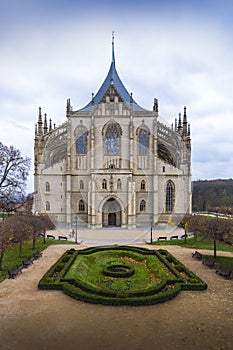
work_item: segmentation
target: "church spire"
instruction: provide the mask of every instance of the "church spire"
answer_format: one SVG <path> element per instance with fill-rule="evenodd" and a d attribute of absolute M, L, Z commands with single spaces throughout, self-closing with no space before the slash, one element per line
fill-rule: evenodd
<path fill-rule="evenodd" d="M 187 127 L 187 123 L 188 125 L 187 121 L 186 106 L 184 108 L 183 123 L 183 136 L 187 136 L 187 130 L 188 132 Z"/>
<path fill-rule="evenodd" d="M 112 31 L 112 62 L 115 66 L 115 60 L 114 45 L 114 31 Z"/>
<path fill-rule="evenodd" d="M 179 134 L 182 135 L 182 126 L 181 117 L 181 113 L 179 113 L 178 126 L 178 128 L 177 129 Z"/>
<path fill-rule="evenodd" d="M 42 117 L 41 111 L 41 107 L 39 107 L 39 111 L 38 122 L 38 134 L 41 135 L 43 134 L 43 128 L 42 130 L 43 126 Z"/>
<path fill-rule="evenodd" d="M 44 119 L 44 126 L 43 131 L 44 129 L 44 133 L 45 135 L 48 131 L 47 120 L 47 115 L 45 112 Z"/>
<path fill-rule="evenodd" d="M 128 109 L 130 109 L 131 98 L 129 93 L 123 84 L 117 72 L 115 65 L 114 39 L 114 32 L 112 32 L 112 59 L 109 71 L 103 83 L 97 93 L 95 94 L 94 107 L 95 108 L 100 104 L 109 88 L 113 86 L 117 92 L 123 102 L 124 102 Z M 78 111 L 91 111 L 93 107 L 92 100 L 84 107 Z M 141 107 L 133 100 L 132 107 L 133 107 L 133 111 L 144 111 L 146 110 Z"/>
<path fill-rule="evenodd" d="M 52 131 L 52 121 L 50 117 L 49 122 L 49 132 Z"/>

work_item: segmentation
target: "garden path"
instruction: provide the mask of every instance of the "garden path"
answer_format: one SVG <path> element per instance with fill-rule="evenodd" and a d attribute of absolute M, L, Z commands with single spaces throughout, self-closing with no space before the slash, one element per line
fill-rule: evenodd
<path fill-rule="evenodd" d="M 64 245 L 58 245 L 47 248 L 44 252 L 43 256 L 14 280 L 6 280 L 0 284 L 0 342 L 1 350 L 52 350 L 56 349 L 79 350 L 160 350 L 175 349 L 182 350 L 186 349 L 193 350 L 232 350 L 233 336 L 233 281 L 226 280 L 205 266 L 199 261 L 191 257 L 192 249 L 187 249 L 176 246 L 168 246 L 164 247 L 208 284 L 208 290 L 199 292 L 184 291 L 171 301 L 161 304 L 144 307 L 135 307 L 125 306 L 115 307 L 89 304 L 75 300 L 58 291 L 45 291 L 36 289 L 38 282 L 51 265 L 55 262 L 68 247 Z M 233 253 L 222 253 L 220 254 L 233 256 Z M 84 247 L 75 245 L 75 248 L 81 249 Z"/>

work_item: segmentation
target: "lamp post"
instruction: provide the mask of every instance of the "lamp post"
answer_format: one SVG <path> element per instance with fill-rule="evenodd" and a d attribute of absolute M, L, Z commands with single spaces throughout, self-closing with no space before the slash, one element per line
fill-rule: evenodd
<path fill-rule="evenodd" d="M 77 245 L 77 215 L 75 215 L 75 242 Z"/>
<path fill-rule="evenodd" d="M 151 223 L 150 236 L 150 241 L 151 245 L 153 241 L 153 235 L 152 237 L 153 231 L 152 232 L 153 219 L 153 215 L 151 215 L 150 219 Z"/>

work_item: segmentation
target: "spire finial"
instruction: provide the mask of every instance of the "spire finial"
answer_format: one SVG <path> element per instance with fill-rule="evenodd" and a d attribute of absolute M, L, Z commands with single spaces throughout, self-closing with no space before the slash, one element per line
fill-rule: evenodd
<path fill-rule="evenodd" d="M 116 64 L 115 63 L 115 59 L 114 48 L 114 35 L 115 33 L 116 32 L 112 31 L 112 63 Z"/>
<path fill-rule="evenodd" d="M 41 107 L 39 107 L 39 111 L 38 122 L 38 133 L 39 135 L 43 135 L 43 124 L 42 120 Z"/>
<path fill-rule="evenodd" d="M 47 122 L 47 115 L 45 112 L 44 117 L 44 133 L 45 135 L 48 131 Z"/>
<path fill-rule="evenodd" d="M 50 117 L 49 122 L 49 132 L 52 131 L 52 121 Z"/>

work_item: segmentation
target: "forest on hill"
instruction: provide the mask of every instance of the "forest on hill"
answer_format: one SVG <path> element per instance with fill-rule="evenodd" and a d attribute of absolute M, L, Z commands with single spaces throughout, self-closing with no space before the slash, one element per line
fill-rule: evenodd
<path fill-rule="evenodd" d="M 213 211 L 230 214 L 233 214 L 233 179 L 217 179 L 215 180 L 200 180 L 192 182 L 192 201 L 193 211 Z"/>

